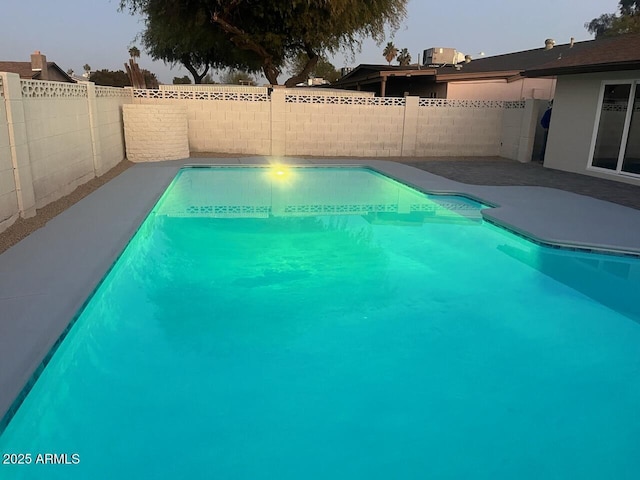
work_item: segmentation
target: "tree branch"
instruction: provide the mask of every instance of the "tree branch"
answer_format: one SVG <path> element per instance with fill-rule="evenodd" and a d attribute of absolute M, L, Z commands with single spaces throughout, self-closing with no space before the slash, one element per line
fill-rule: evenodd
<path fill-rule="evenodd" d="M 262 65 L 265 76 L 270 83 L 274 85 L 278 85 L 277 78 L 280 72 L 273 62 L 273 57 L 265 48 L 250 37 L 251 36 L 239 28 L 231 24 L 221 17 L 218 12 L 213 12 L 211 18 L 212 22 L 216 23 L 225 32 L 230 35 L 230 39 L 238 48 L 256 53 L 262 60 Z"/>
<path fill-rule="evenodd" d="M 183 55 L 180 61 L 185 67 L 192 75 L 194 79 L 194 84 L 201 84 L 203 79 L 207 73 L 209 69 L 209 65 L 205 65 L 204 71 L 201 74 L 196 71 L 198 70 L 194 67 L 189 58 L 188 55 Z"/>
<path fill-rule="evenodd" d="M 305 82 L 308 78 L 310 73 L 316 66 L 318 62 L 318 56 L 309 44 L 304 44 L 304 48 L 308 58 L 307 62 L 304 67 L 302 71 L 296 74 L 291 77 L 285 82 L 285 87 L 290 88 L 295 87 L 298 83 Z"/>

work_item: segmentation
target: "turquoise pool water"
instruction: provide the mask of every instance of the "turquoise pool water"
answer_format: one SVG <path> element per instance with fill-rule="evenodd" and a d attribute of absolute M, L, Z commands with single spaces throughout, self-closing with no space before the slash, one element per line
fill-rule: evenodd
<path fill-rule="evenodd" d="M 640 261 L 633 258 L 572 252 L 539 246 L 482 221 L 479 204 L 459 197 L 427 196 L 365 169 L 194 168 L 182 170 L 92 297 L 0 438 L 0 454 L 30 454 L 30 465 L 0 465 L 0 479 L 214 478 L 219 479 L 426 479 L 640 479 L 640 310 L 637 294 L 640 283 Z M 37 454 L 59 454 L 69 465 L 36 464 Z"/>

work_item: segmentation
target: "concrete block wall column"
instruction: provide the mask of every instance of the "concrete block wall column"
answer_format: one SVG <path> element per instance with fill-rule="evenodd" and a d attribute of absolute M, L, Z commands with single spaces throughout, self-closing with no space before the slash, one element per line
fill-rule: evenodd
<path fill-rule="evenodd" d="M 95 177 L 100 176 L 105 172 L 103 167 L 99 126 L 98 110 L 96 98 L 96 90 L 94 82 L 87 82 L 87 98 L 88 106 L 92 148 L 94 173 Z"/>
<path fill-rule="evenodd" d="M 522 163 L 530 162 L 532 157 L 539 110 L 539 103 L 532 99 L 527 99 L 525 102 L 525 107 L 522 119 L 518 149 L 517 160 Z"/>
<path fill-rule="evenodd" d="M 405 99 L 405 105 L 403 125 L 401 156 L 416 156 L 419 105 L 419 97 L 413 96 L 407 96 Z"/>
<path fill-rule="evenodd" d="M 33 217 L 36 213 L 36 207 L 28 139 L 20 79 L 19 75 L 12 73 L 0 73 L 3 83 L 8 129 L 14 177 L 15 181 L 19 212 L 20 216 L 24 218 Z"/>
<path fill-rule="evenodd" d="M 282 156 L 286 154 L 286 119 L 285 96 L 285 92 L 284 87 L 279 88 L 275 87 L 271 94 L 271 151 L 271 156 Z"/>
<path fill-rule="evenodd" d="M 165 105 L 155 104 L 123 104 L 123 113 L 127 159 L 133 162 L 148 162 L 189 158 L 187 107 L 183 104 L 169 104 Z"/>

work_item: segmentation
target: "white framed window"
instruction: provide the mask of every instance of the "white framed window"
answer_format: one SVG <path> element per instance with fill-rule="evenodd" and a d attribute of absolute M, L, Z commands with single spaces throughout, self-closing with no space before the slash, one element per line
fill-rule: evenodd
<path fill-rule="evenodd" d="M 640 90 L 639 86 L 640 80 L 623 80 L 619 81 L 602 81 L 599 99 L 599 107 L 597 112 L 588 165 L 589 169 L 610 173 L 635 176 L 640 176 Z"/>

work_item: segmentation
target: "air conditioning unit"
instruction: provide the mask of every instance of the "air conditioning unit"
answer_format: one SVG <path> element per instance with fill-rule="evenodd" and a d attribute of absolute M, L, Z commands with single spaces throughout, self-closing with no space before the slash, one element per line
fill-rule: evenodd
<path fill-rule="evenodd" d="M 435 47 L 433 48 L 425 49 L 423 55 L 423 65 L 439 65 L 448 64 L 450 65 L 458 63 L 457 56 L 458 58 L 458 53 L 456 49 L 452 48 Z"/>

